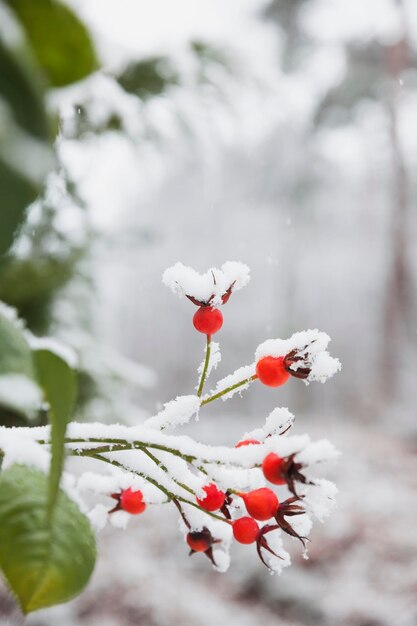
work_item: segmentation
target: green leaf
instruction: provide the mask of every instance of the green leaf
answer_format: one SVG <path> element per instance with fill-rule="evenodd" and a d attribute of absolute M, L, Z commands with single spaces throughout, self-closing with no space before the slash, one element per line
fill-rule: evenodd
<path fill-rule="evenodd" d="M 11 246 L 15 233 L 25 216 L 26 207 L 35 200 L 41 189 L 44 177 L 53 164 L 52 153 L 49 143 L 50 135 L 49 122 L 43 99 L 43 86 L 39 69 L 36 65 L 25 40 L 12 14 L 0 0 L 0 187 L 1 191 L 0 200 L 1 223 L 0 236 L 0 255 L 4 254 Z"/>
<path fill-rule="evenodd" d="M 0 376 L 4 374 L 18 374 L 25 375 L 30 378 L 35 379 L 35 372 L 32 357 L 31 349 L 23 334 L 24 328 L 22 323 L 17 317 L 15 310 L 0 302 Z"/>
<path fill-rule="evenodd" d="M 0 302 L 0 406 L 8 410 L 31 419 L 36 418 L 43 394 L 37 384 L 32 353 L 24 335 L 24 327 L 17 317 L 14 310 Z"/>
<path fill-rule="evenodd" d="M 74 13 L 66 6 L 55 0 L 7 0 L 8 5 L 15 11 L 25 29 L 37 60 L 45 72 L 51 85 L 55 87 L 64 86 L 84 78 L 98 67 L 98 63 L 92 43 L 86 28 Z"/>
<path fill-rule="evenodd" d="M 178 84 L 179 80 L 179 76 L 168 58 L 160 56 L 155 56 L 130 63 L 119 76 L 116 77 L 122 88 L 129 93 L 144 99 L 163 93 L 170 85 Z"/>
<path fill-rule="evenodd" d="M 22 609 L 26 613 L 67 601 L 79 593 L 86 585 L 93 570 L 96 556 L 95 538 L 87 518 L 80 512 L 76 504 L 60 489 L 52 519 L 48 520 L 46 513 L 48 494 L 48 481 L 46 476 L 37 470 L 21 465 L 14 465 L 0 474 L 0 567 L 11 589 L 16 596 Z"/>
<path fill-rule="evenodd" d="M 57 497 L 64 459 L 64 442 L 66 427 L 71 417 L 71 413 L 75 402 L 77 389 L 75 373 L 66 361 L 55 353 L 46 349 L 40 349 L 33 352 L 39 383 L 43 390 L 45 399 L 49 403 L 50 409 L 48 413 L 51 424 L 52 454 L 49 483 L 48 515 L 51 515 Z"/>

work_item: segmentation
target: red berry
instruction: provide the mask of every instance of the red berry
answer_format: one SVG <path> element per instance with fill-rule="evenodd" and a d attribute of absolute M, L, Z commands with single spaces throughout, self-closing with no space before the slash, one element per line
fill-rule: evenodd
<path fill-rule="evenodd" d="M 256 521 L 251 517 L 243 517 L 238 519 L 233 522 L 233 533 L 234 537 L 239 543 L 246 544 L 250 544 L 255 542 L 258 536 L 259 531 L 259 527 Z"/>
<path fill-rule="evenodd" d="M 211 535 L 204 530 L 202 531 L 192 531 L 187 534 L 186 539 L 187 543 L 192 551 L 197 552 L 204 552 L 208 550 L 212 544 Z"/>
<path fill-rule="evenodd" d="M 194 315 L 193 320 L 194 327 L 200 332 L 207 335 L 212 335 L 219 331 L 223 324 L 223 315 L 219 309 L 208 306 L 204 306 L 199 308 Z"/>
<path fill-rule="evenodd" d="M 256 366 L 256 373 L 260 381 L 267 386 L 276 387 L 280 386 L 286 383 L 290 376 L 284 365 L 284 357 L 280 357 L 266 356 L 259 360 Z"/>
<path fill-rule="evenodd" d="M 215 511 L 219 509 L 223 506 L 225 500 L 225 496 L 224 492 L 220 491 L 214 483 L 212 483 L 202 488 L 207 495 L 203 498 L 197 498 L 197 502 L 199 506 L 207 511 Z"/>
<path fill-rule="evenodd" d="M 254 518 L 260 521 L 264 521 L 268 520 L 276 514 L 279 505 L 279 501 L 274 491 L 268 488 L 260 488 L 242 495 L 248 513 Z"/>
<path fill-rule="evenodd" d="M 253 445 L 260 444 L 260 441 L 253 439 L 248 439 L 238 442 L 235 447 L 236 448 L 237 448 L 248 445 Z"/>
<path fill-rule="evenodd" d="M 262 463 L 262 467 L 263 473 L 266 479 L 271 483 L 277 485 L 283 485 L 287 483 L 282 473 L 282 467 L 285 461 L 286 460 L 273 453 L 269 453 L 264 459 Z"/>
<path fill-rule="evenodd" d="M 133 492 L 130 487 L 122 492 L 120 499 L 120 504 L 121 508 L 131 514 L 139 514 L 144 512 L 146 508 L 146 505 L 143 501 L 143 493 L 139 490 Z"/>

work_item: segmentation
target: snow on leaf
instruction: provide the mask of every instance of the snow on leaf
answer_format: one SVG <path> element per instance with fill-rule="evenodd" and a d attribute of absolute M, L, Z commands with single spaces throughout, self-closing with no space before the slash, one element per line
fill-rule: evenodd
<path fill-rule="evenodd" d="M 26 330 L 25 336 L 32 350 L 47 350 L 58 356 L 68 364 L 74 370 L 78 364 L 78 357 L 75 351 L 67 345 L 62 343 L 51 337 L 38 337 Z"/>

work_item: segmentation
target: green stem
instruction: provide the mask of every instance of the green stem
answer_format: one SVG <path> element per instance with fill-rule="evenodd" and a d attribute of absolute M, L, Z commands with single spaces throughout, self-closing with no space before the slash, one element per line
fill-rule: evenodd
<path fill-rule="evenodd" d="M 120 452 L 132 450 L 132 445 L 111 445 L 109 446 L 102 446 L 90 449 L 82 450 L 74 450 L 72 455 L 75 456 L 91 457 L 93 458 L 100 454 L 114 452 Z M 144 453 L 157 465 L 165 472 L 169 473 L 167 469 L 158 458 L 153 455 L 145 446 L 139 445 L 135 445 L 134 448 L 140 450 Z M 171 478 L 174 482 L 194 496 L 196 495 L 193 490 L 186 485 L 178 481 L 171 476 Z"/>
<path fill-rule="evenodd" d="M 257 379 L 257 375 L 256 374 L 251 377 L 243 380 L 217 393 L 202 400 L 201 405 L 202 406 L 210 402 L 214 401 L 232 391 L 240 387 L 250 383 Z"/>
<path fill-rule="evenodd" d="M 174 494 L 160 484 L 154 479 L 143 473 L 136 470 L 132 470 L 116 460 L 105 457 L 100 454 L 90 455 L 95 459 L 99 461 L 105 462 L 119 468 L 133 473 L 141 477 L 152 484 L 167 496 L 168 500 L 172 501 L 175 500 L 179 501 L 194 507 L 217 520 L 224 522 L 229 523 L 225 518 L 214 513 L 201 508 L 197 503 L 190 501 L 183 497 Z"/>
<path fill-rule="evenodd" d="M 159 467 L 165 472 L 169 474 L 168 470 L 164 464 L 148 450 L 146 448 L 142 448 L 142 451 Z M 170 475 L 170 478 L 178 485 L 195 497 L 195 493 L 194 492 L 191 488 L 177 480 Z"/>
<path fill-rule="evenodd" d="M 201 397 L 208 370 L 210 360 L 211 348 L 211 335 L 207 335 L 206 338 L 207 339 L 206 346 L 206 352 L 204 365 L 200 380 L 200 381 L 197 393 L 198 397 Z"/>

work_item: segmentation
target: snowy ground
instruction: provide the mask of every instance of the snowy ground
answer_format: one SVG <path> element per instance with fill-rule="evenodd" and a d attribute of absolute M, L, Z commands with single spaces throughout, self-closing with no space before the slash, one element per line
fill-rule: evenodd
<path fill-rule="evenodd" d="M 69 604 L 40 612 L 27 618 L 28 626 L 76 625 L 103 626 L 170 626 L 177 623 L 186 626 L 204 626 L 214 623 L 226 623 L 232 626 L 279 625 L 362 626 L 415 626 L 417 622 L 417 535 L 415 531 L 417 508 L 417 447 L 415 442 L 399 440 L 363 425 L 352 424 L 347 416 L 336 423 L 331 419 L 317 421 L 308 429 L 315 438 L 325 432 L 344 454 L 332 473 L 339 486 L 338 508 L 324 526 L 314 526 L 308 562 L 302 558 L 296 541 L 290 547 L 294 564 L 280 576 L 270 576 L 257 559 L 251 546 L 236 546 L 230 571 L 226 574 L 215 574 L 207 560 L 196 555 L 189 559 L 179 534 L 174 512 L 160 508 L 134 520 L 126 532 L 109 528 L 100 536 L 100 554 L 92 581 L 84 595 Z M 0 599 L 1 614 L 10 613 L 1 624 L 17 625 L 21 623 L 3 590 Z M 224 431 L 234 432 L 237 416 L 224 421 Z"/>

